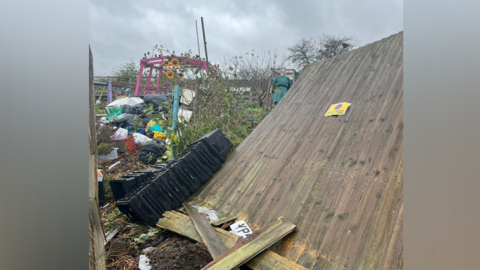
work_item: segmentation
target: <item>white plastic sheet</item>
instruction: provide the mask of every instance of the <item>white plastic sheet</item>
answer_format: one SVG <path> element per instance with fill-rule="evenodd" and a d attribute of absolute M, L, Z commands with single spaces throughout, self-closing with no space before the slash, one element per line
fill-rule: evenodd
<path fill-rule="evenodd" d="M 126 105 L 135 106 L 133 105 L 144 103 L 142 99 L 138 97 L 125 97 L 127 98 L 118 99 L 114 101 L 106 106 L 106 109 L 116 107 L 122 105 Z"/>

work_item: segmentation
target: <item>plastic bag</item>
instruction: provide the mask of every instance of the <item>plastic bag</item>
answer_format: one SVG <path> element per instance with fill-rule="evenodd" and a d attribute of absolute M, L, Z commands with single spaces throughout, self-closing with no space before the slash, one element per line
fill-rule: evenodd
<path fill-rule="evenodd" d="M 155 94 L 151 94 L 146 96 L 143 98 L 144 103 L 148 105 L 149 104 L 153 104 L 154 107 L 157 107 L 163 103 L 165 103 L 168 99 L 166 95 Z"/>
<path fill-rule="evenodd" d="M 145 128 L 151 120 L 151 118 L 149 117 L 143 117 L 142 119 L 142 123 L 144 126 Z"/>
<path fill-rule="evenodd" d="M 126 114 L 137 114 L 136 108 L 134 106 L 128 105 L 123 105 L 123 110 L 122 112 Z"/>
<path fill-rule="evenodd" d="M 146 136 L 138 133 L 134 133 L 133 135 L 135 143 L 138 146 L 142 146 L 143 148 L 144 143 L 145 143 L 152 140 Z"/>
<path fill-rule="evenodd" d="M 102 117 L 99 122 L 103 124 L 108 124 L 108 119 L 107 121 L 106 117 Z"/>
<path fill-rule="evenodd" d="M 160 139 L 154 139 L 144 143 L 139 155 L 138 159 L 142 162 L 147 165 L 153 165 L 156 163 L 157 159 L 162 157 L 164 154 L 166 150 L 166 145 L 164 141 Z"/>
<path fill-rule="evenodd" d="M 167 134 L 163 132 L 161 132 L 153 131 L 154 135 L 154 138 L 159 139 L 161 139 L 165 141 L 166 139 Z"/>
<path fill-rule="evenodd" d="M 130 126 L 140 128 L 144 128 L 145 126 L 144 124 L 143 126 L 143 121 L 138 121 L 139 117 L 138 115 L 132 114 L 125 114 L 119 121 L 126 126 Z"/>
<path fill-rule="evenodd" d="M 147 129 L 153 132 L 162 132 L 163 130 L 161 126 L 159 124 L 152 120 L 153 121 L 149 121 L 146 126 Z"/>
<path fill-rule="evenodd" d="M 139 114 L 137 115 L 143 114 L 144 108 L 145 103 L 144 105 L 144 103 L 141 103 L 134 105 L 135 114 Z"/>
<path fill-rule="evenodd" d="M 112 141 L 119 140 L 124 140 L 128 138 L 128 130 L 121 128 L 119 128 L 111 137 L 110 135 L 110 140 L 114 140 Z"/>
<path fill-rule="evenodd" d="M 152 131 L 148 130 L 147 129 L 145 135 L 150 138 L 153 139 L 154 137 L 154 133 Z"/>
<path fill-rule="evenodd" d="M 108 110 L 106 119 L 109 120 L 117 116 L 121 115 L 123 110 L 123 106 L 119 106 L 117 107 L 109 108 Z"/>

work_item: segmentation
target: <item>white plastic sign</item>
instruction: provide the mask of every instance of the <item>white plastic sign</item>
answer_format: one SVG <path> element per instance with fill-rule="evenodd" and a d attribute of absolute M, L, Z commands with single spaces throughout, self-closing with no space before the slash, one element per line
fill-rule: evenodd
<path fill-rule="evenodd" d="M 230 226 L 231 230 L 231 232 L 241 237 L 245 238 L 253 233 L 245 221 L 238 221 Z"/>

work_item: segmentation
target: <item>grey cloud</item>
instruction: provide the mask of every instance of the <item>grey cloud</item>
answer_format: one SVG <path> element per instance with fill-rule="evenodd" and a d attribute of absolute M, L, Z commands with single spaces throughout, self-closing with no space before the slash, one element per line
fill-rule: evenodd
<path fill-rule="evenodd" d="M 198 50 L 195 24 L 197 19 L 202 56 L 204 56 L 200 17 L 204 17 L 209 57 L 212 61 L 222 58 L 225 54 L 242 54 L 253 49 L 276 50 L 280 55 L 287 54 L 286 47 L 301 38 L 325 33 L 343 36 L 356 36 L 363 45 L 391 35 L 403 30 L 403 2 L 396 0 L 370 0 L 364 1 L 348 0 L 302 1 L 302 3 L 284 0 L 244 1 L 153 1 L 140 0 L 136 1 L 90 1 L 90 42 L 94 56 L 96 75 L 109 75 L 113 68 L 132 59 L 138 63 L 144 52 L 150 51 L 154 45 L 158 44 L 178 52 L 183 52 L 190 49 L 196 54 Z"/>

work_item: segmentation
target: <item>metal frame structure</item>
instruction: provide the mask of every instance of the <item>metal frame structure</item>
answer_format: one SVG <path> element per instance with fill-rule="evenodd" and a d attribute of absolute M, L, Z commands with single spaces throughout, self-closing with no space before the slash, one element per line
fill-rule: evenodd
<path fill-rule="evenodd" d="M 145 95 L 148 95 L 151 90 L 156 94 L 162 89 L 164 94 L 166 94 L 168 89 L 169 84 L 169 80 L 168 78 L 165 87 L 160 87 L 160 82 L 163 71 L 174 70 L 179 70 L 191 68 L 202 69 L 206 71 L 211 70 L 219 74 L 221 74 L 220 70 L 205 61 L 200 60 L 186 57 L 166 56 L 159 56 L 161 57 L 149 58 L 140 60 L 140 67 L 135 89 L 134 95 L 138 97 L 140 89 L 145 89 Z M 165 59 L 169 60 L 176 59 L 179 61 L 179 66 L 175 67 L 170 65 L 166 66 L 162 63 Z M 145 68 L 149 68 L 148 77 L 146 85 L 141 85 L 141 81 L 143 72 Z M 159 71 L 156 80 L 156 82 L 154 86 L 151 85 L 152 74 L 154 69 Z M 208 71 L 207 76 L 208 78 Z"/>

